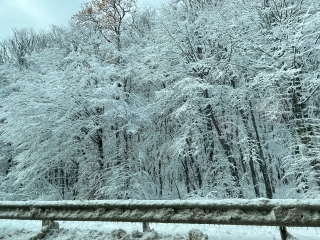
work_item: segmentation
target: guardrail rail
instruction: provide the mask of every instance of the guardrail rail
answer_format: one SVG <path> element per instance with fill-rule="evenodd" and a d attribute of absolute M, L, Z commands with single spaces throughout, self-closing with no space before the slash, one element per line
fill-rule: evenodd
<path fill-rule="evenodd" d="M 241 225 L 272 226 L 289 227 L 320 227 L 320 200 L 268 199 L 240 199 L 212 200 L 123 200 L 63 201 L 0 201 L 0 219 L 40 220 L 47 221 L 61 220 L 66 221 L 110 221 L 114 222 L 171 223 L 202 224 Z"/>

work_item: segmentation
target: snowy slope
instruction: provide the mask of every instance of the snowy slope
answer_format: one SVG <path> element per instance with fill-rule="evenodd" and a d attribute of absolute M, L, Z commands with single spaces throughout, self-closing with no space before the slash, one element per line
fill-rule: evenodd
<path fill-rule="evenodd" d="M 159 237 L 156 239 L 176 239 L 187 239 L 188 231 L 192 229 L 198 229 L 208 236 L 208 240 L 269 240 L 280 239 L 280 235 L 278 229 L 275 227 L 263 227 L 241 226 L 229 226 L 176 224 L 150 224 L 151 228 L 157 232 Z M 59 221 L 60 230 L 53 230 L 43 239 L 66 239 L 72 239 L 76 240 L 83 239 L 115 239 L 110 235 L 115 233 L 114 229 L 123 229 L 130 235 L 135 231 L 142 231 L 142 227 L 141 224 L 135 223 L 113 223 L 91 222 L 65 222 Z M 0 239 L 11 240 L 23 240 L 28 239 L 37 234 L 41 228 L 41 221 L 0 220 Z M 298 239 L 301 240 L 316 240 L 320 239 L 320 228 L 289 228 L 290 233 Z M 150 235 L 139 238 L 141 239 L 152 239 Z"/>

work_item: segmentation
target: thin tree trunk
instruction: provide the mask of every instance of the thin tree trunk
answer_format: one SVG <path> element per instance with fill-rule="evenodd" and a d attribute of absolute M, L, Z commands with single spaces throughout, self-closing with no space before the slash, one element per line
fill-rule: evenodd
<path fill-rule="evenodd" d="M 104 129 L 100 128 L 97 131 L 98 137 L 97 146 L 98 144 L 99 157 L 98 161 L 100 169 L 100 170 L 103 169 L 104 165 L 104 157 L 103 140 L 103 130 Z"/>
<path fill-rule="evenodd" d="M 254 186 L 254 190 L 257 198 L 261 197 L 260 190 L 259 191 L 259 186 L 257 178 L 256 171 L 254 166 L 253 159 L 252 155 L 250 154 L 249 164 L 252 178 L 252 181 Z"/>
<path fill-rule="evenodd" d="M 163 193 L 163 182 L 161 172 L 161 166 L 162 168 L 161 160 L 159 160 L 159 164 L 158 165 L 159 169 L 158 171 L 159 183 L 160 187 L 159 194 L 160 198 L 162 197 Z"/>
<path fill-rule="evenodd" d="M 256 197 L 261 197 L 260 189 L 259 189 L 257 173 L 255 168 L 252 153 L 252 148 L 253 148 L 252 144 L 253 138 L 250 132 L 248 124 L 248 118 L 245 114 L 243 109 L 239 110 L 239 111 L 246 129 L 247 129 L 247 133 L 249 140 L 249 152 L 250 150 L 249 164 L 252 180 Z"/>
<path fill-rule="evenodd" d="M 226 141 L 221 137 L 223 137 L 221 131 L 215 118 L 213 114 L 213 110 L 211 105 L 209 103 L 206 107 L 206 112 L 207 116 L 206 116 L 211 123 L 212 126 L 214 127 L 218 134 L 220 143 L 229 162 L 231 166 L 230 168 L 231 174 L 235 183 L 235 184 L 239 189 L 239 197 L 242 198 L 243 194 L 240 185 L 240 179 L 238 171 L 237 164 L 235 159 L 232 155 L 232 152 L 230 147 Z M 207 90 L 205 90 L 204 93 L 205 98 L 209 98 L 209 95 Z"/>
<path fill-rule="evenodd" d="M 250 111 L 252 122 L 256 137 L 257 141 L 258 152 L 259 156 L 259 165 L 262 172 L 263 177 L 266 191 L 266 194 L 267 198 L 272 199 L 273 197 L 273 193 L 270 181 L 266 164 L 266 160 L 263 153 L 257 126 L 256 123 L 256 121 L 253 113 L 252 106 L 251 102 L 249 102 L 250 108 L 251 108 Z"/>
<path fill-rule="evenodd" d="M 184 167 L 185 182 L 187 190 L 188 195 L 190 192 L 190 184 L 189 171 L 187 161 L 187 157 L 184 157 L 184 161 L 182 161 L 183 169 Z"/>
<path fill-rule="evenodd" d="M 240 189 L 239 196 L 241 199 L 243 196 L 242 189 L 241 191 L 240 184 L 240 179 L 238 171 L 237 164 L 235 159 L 232 155 L 231 149 L 230 147 L 222 137 L 222 134 L 217 122 L 215 118 L 211 112 L 211 118 L 214 126 L 218 134 L 219 138 L 219 140 L 226 155 L 229 163 L 231 164 L 230 171 L 231 169 L 231 174 L 237 187 Z"/>
<path fill-rule="evenodd" d="M 191 163 L 191 165 L 195 167 L 196 178 L 198 182 L 198 187 L 201 188 L 202 186 L 202 179 L 201 172 L 192 154 L 192 147 L 191 149 L 192 142 L 192 138 L 190 137 L 186 139 L 186 140 L 188 147 L 188 153 L 189 151 L 188 155 L 190 159 Z"/>

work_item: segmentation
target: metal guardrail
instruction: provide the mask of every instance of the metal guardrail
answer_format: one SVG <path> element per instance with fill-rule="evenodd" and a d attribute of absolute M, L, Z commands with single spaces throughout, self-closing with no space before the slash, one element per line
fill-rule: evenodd
<path fill-rule="evenodd" d="M 125 222 L 143 222 L 166 223 L 210 224 L 233 225 L 281 226 L 302 227 L 320 227 L 320 200 L 302 200 L 284 199 L 280 200 L 258 199 L 249 200 L 239 199 L 228 199 L 226 200 L 206 200 L 202 201 L 194 200 L 150 200 L 146 201 L 138 200 L 113 200 L 89 201 L 0 201 L 0 219 L 42 220 L 84 221 L 102 221 Z"/>

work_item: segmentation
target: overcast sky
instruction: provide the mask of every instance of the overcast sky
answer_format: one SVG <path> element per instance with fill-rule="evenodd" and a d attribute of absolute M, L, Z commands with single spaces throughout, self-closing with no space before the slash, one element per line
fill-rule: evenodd
<path fill-rule="evenodd" d="M 89 0 L 0 0 L 0 40 L 5 38 L 11 35 L 13 28 L 18 28 L 31 27 L 35 30 L 42 29 L 48 29 L 51 24 L 62 25 L 66 25 L 73 14 L 80 10 L 81 4 Z M 168 0 L 138 0 L 138 6 L 142 6 L 145 4 L 149 4 L 159 6 Z"/>

